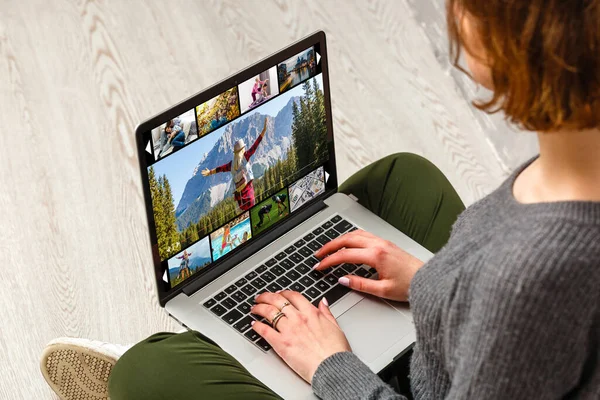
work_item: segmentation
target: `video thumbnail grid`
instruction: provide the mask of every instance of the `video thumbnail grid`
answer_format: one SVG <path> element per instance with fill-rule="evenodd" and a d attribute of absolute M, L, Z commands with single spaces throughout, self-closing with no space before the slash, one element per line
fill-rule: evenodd
<path fill-rule="evenodd" d="M 169 286 L 173 288 L 197 273 L 207 271 L 211 264 L 232 252 L 256 236 L 270 229 L 304 204 L 325 191 L 324 164 L 328 158 L 322 74 L 317 73 L 316 50 L 312 47 L 286 60 L 153 130 L 152 136 L 155 161 L 148 169 L 160 258 L 167 263 Z"/>

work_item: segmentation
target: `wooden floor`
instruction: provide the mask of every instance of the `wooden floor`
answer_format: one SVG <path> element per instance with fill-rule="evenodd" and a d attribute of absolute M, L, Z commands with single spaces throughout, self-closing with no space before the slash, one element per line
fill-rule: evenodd
<path fill-rule="evenodd" d="M 474 89 L 451 72 L 445 56 L 441 2 L 432 0 L 346 1 L 321 0 L 309 1 L 186 1 L 0 0 L 0 187 L 0 292 L 3 301 L 0 310 L 0 399 L 54 399 L 39 372 L 38 358 L 46 342 L 57 336 L 80 336 L 121 343 L 135 342 L 156 331 L 177 329 L 158 305 L 154 289 L 152 264 L 133 133 L 136 123 L 311 32 L 324 28 L 328 38 L 336 147 L 341 180 L 368 163 L 393 152 L 412 151 L 431 159 L 445 172 L 467 204 L 490 192 L 516 164 L 532 153 L 532 137 L 509 131 L 500 119 L 476 115 L 465 96 Z"/>

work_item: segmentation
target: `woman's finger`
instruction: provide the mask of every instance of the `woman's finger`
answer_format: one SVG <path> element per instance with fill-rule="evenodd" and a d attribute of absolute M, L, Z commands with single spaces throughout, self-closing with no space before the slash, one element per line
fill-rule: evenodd
<path fill-rule="evenodd" d="M 275 348 L 277 347 L 281 339 L 281 334 L 274 329 L 268 325 L 258 321 L 254 321 L 252 324 L 252 329 L 253 329 L 270 344 Z"/>
<path fill-rule="evenodd" d="M 273 319 L 279 312 L 279 309 L 274 306 L 270 304 L 263 303 L 259 303 L 251 307 L 251 313 L 265 318 L 270 323 Z"/>
<path fill-rule="evenodd" d="M 376 258 L 372 248 L 344 248 L 323 259 L 317 264 L 313 268 L 317 270 L 323 270 L 343 263 L 360 264 L 366 264 L 375 268 L 376 262 Z"/>
<path fill-rule="evenodd" d="M 368 247 L 373 241 L 374 237 L 369 237 L 364 235 L 365 231 L 355 231 L 343 235 L 327 243 L 319 250 L 315 252 L 315 256 L 319 257 L 323 257 L 329 254 L 331 254 L 343 248 L 361 248 Z"/>
<path fill-rule="evenodd" d="M 279 293 L 286 298 L 297 311 L 302 313 L 314 308 L 313 306 L 304 296 L 297 292 L 289 290 L 285 290 Z M 289 309 L 287 306 L 284 310 L 284 312 Z"/>
<path fill-rule="evenodd" d="M 388 291 L 390 286 L 389 281 L 368 279 L 352 275 L 347 275 L 338 279 L 339 283 L 352 289 L 358 291 L 374 295 L 378 297 L 385 297 Z"/>
<path fill-rule="evenodd" d="M 287 299 L 279 293 L 265 292 L 255 297 L 255 303 L 266 303 L 271 305 L 275 307 L 280 311 L 285 304 L 285 303 L 289 303 L 288 299 Z M 294 310 L 290 310 L 288 305 L 285 309 L 286 312 L 291 311 L 296 311 Z"/>
<path fill-rule="evenodd" d="M 319 303 L 318 308 L 322 313 L 325 317 L 337 326 L 339 326 L 336 319 L 335 318 L 331 312 L 326 297 L 323 297 Z"/>
<path fill-rule="evenodd" d="M 251 308 L 251 313 L 262 317 L 266 318 L 267 322 L 272 326 L 272 322 L 280 310 L 269 304 L 261 303 L 256 305 Z M 293 308 L 288 306 L 282 312 L 284 313 L 284 317 L 280 317 L 278 321 L 276 326 L 278 331 L 282 331 L 288 325 L 291 314 L 290 311 Z"/>

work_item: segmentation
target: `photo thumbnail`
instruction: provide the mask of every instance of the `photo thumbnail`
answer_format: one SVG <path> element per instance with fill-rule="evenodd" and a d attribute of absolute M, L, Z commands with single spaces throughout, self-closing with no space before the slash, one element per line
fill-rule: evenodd
<path fill-rule="evenodd" d="M 152 140 L 155 159 L 158 159 L 167 155 L 198 138 L 195 113 L 193 109 L 165 123 L 151 131 Z"/>
<path fill-rule="evenodd" d="M 325 104 L 322 88 L 322 74 L 315 77 L 245 113 L 234 121 L 196 140 L 170 156 L 156 162 L 148 170 L 159 253 L 163 261 L 203 237 L 220 228 L 239 215 L 250 210 L 256 205 L 323 164 L 328 156 Z"/>
<path fill-rule="evenodd" d="M 198 272 L 207 266 L 212 262 L 208 237 L 206 237 L 184 250 L 168 260 L 168 270 L 170 283 L 172 288 Z"/>
<path fill-rule="evenodd" d="M 257 205 L 251 210 L 251 218 L 254 235 L 256 236 L 273 225 L 286 217 L 290 213 L 289 200 L 287 189 L 283 189 Z"/>
<path fill-rule="evenodd" d="M 277 71 L 276 67 L 273 67 L 268 70 L 261 73 L 242 83 L 238 86 L 238 90 L 240 98 L 240 106 L 242 114 L 249 110 L 258 106 L 279 93 L 279 89 L 277 79 Z"/>
<path fill-rule="evenodd" d="M 250 224 L 249 212 L 246 212 L 235 219 L 217 230 L 210 235 L 212 251 L 212 257 L 214 261 L 225 255 L 240 245 L 248 241 L 252 237 L 251 222 Z"/>
<path fill-rule="evenodd" d="M 306 203 L 325 191 L 324 168 L 321 166 L 296 182 L 289 187 L 290 205 L 291 211 L 293 212 Z"/>
<path fill-rule="evenodd" d="M 280 91 L 281 93 L 295 86 L 305 80 L 312 77 L 316 74 L 317 68 L 314 49 L 312 47 L 277 65 L 277 68 Z"/>
<path fill-rule="evenodd" d="M 200 137 L 219 128 L 240 115 L 237 87 L 235 87 L 219 95 L 196 107 L 196 112 L 199 136 Z"/>

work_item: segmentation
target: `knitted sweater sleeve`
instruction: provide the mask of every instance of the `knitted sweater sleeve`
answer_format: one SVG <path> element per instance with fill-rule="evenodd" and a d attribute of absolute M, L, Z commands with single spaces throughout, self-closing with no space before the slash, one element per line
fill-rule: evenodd
<path fill-rule="evenodd" d="M 406 400 L 406 398 L 396 393 L 390 386 L 385 383 L 374 373 L 355 355 L 349 352 L 341 352 L 333 355 L 322 362 L 313 376 L 312 385 L 314 393 L 322 399 L 329 400 Z"/>
<path fill-rule="evenodd" d="M 468 313 L 461 324 L 443 332 L 446 345 L 446 367 L 451 383 L 447 399 L 555 399 L 569 397 L 569 393 L 576 388 L 586 374 L 585 369 L 592 365 L 597 354 L 597 320 L 600 298 L 598 265 L 590 265 L 589 260 L 573 258 L 573 253 L 548 257 L 549 252 L 539 249 L 528 256 L 508 257 L 492 266 L 484 266 L 473 288 L 472 303 L 449 306 L 448 317 L 451 321 L 453 313 Z"/>

